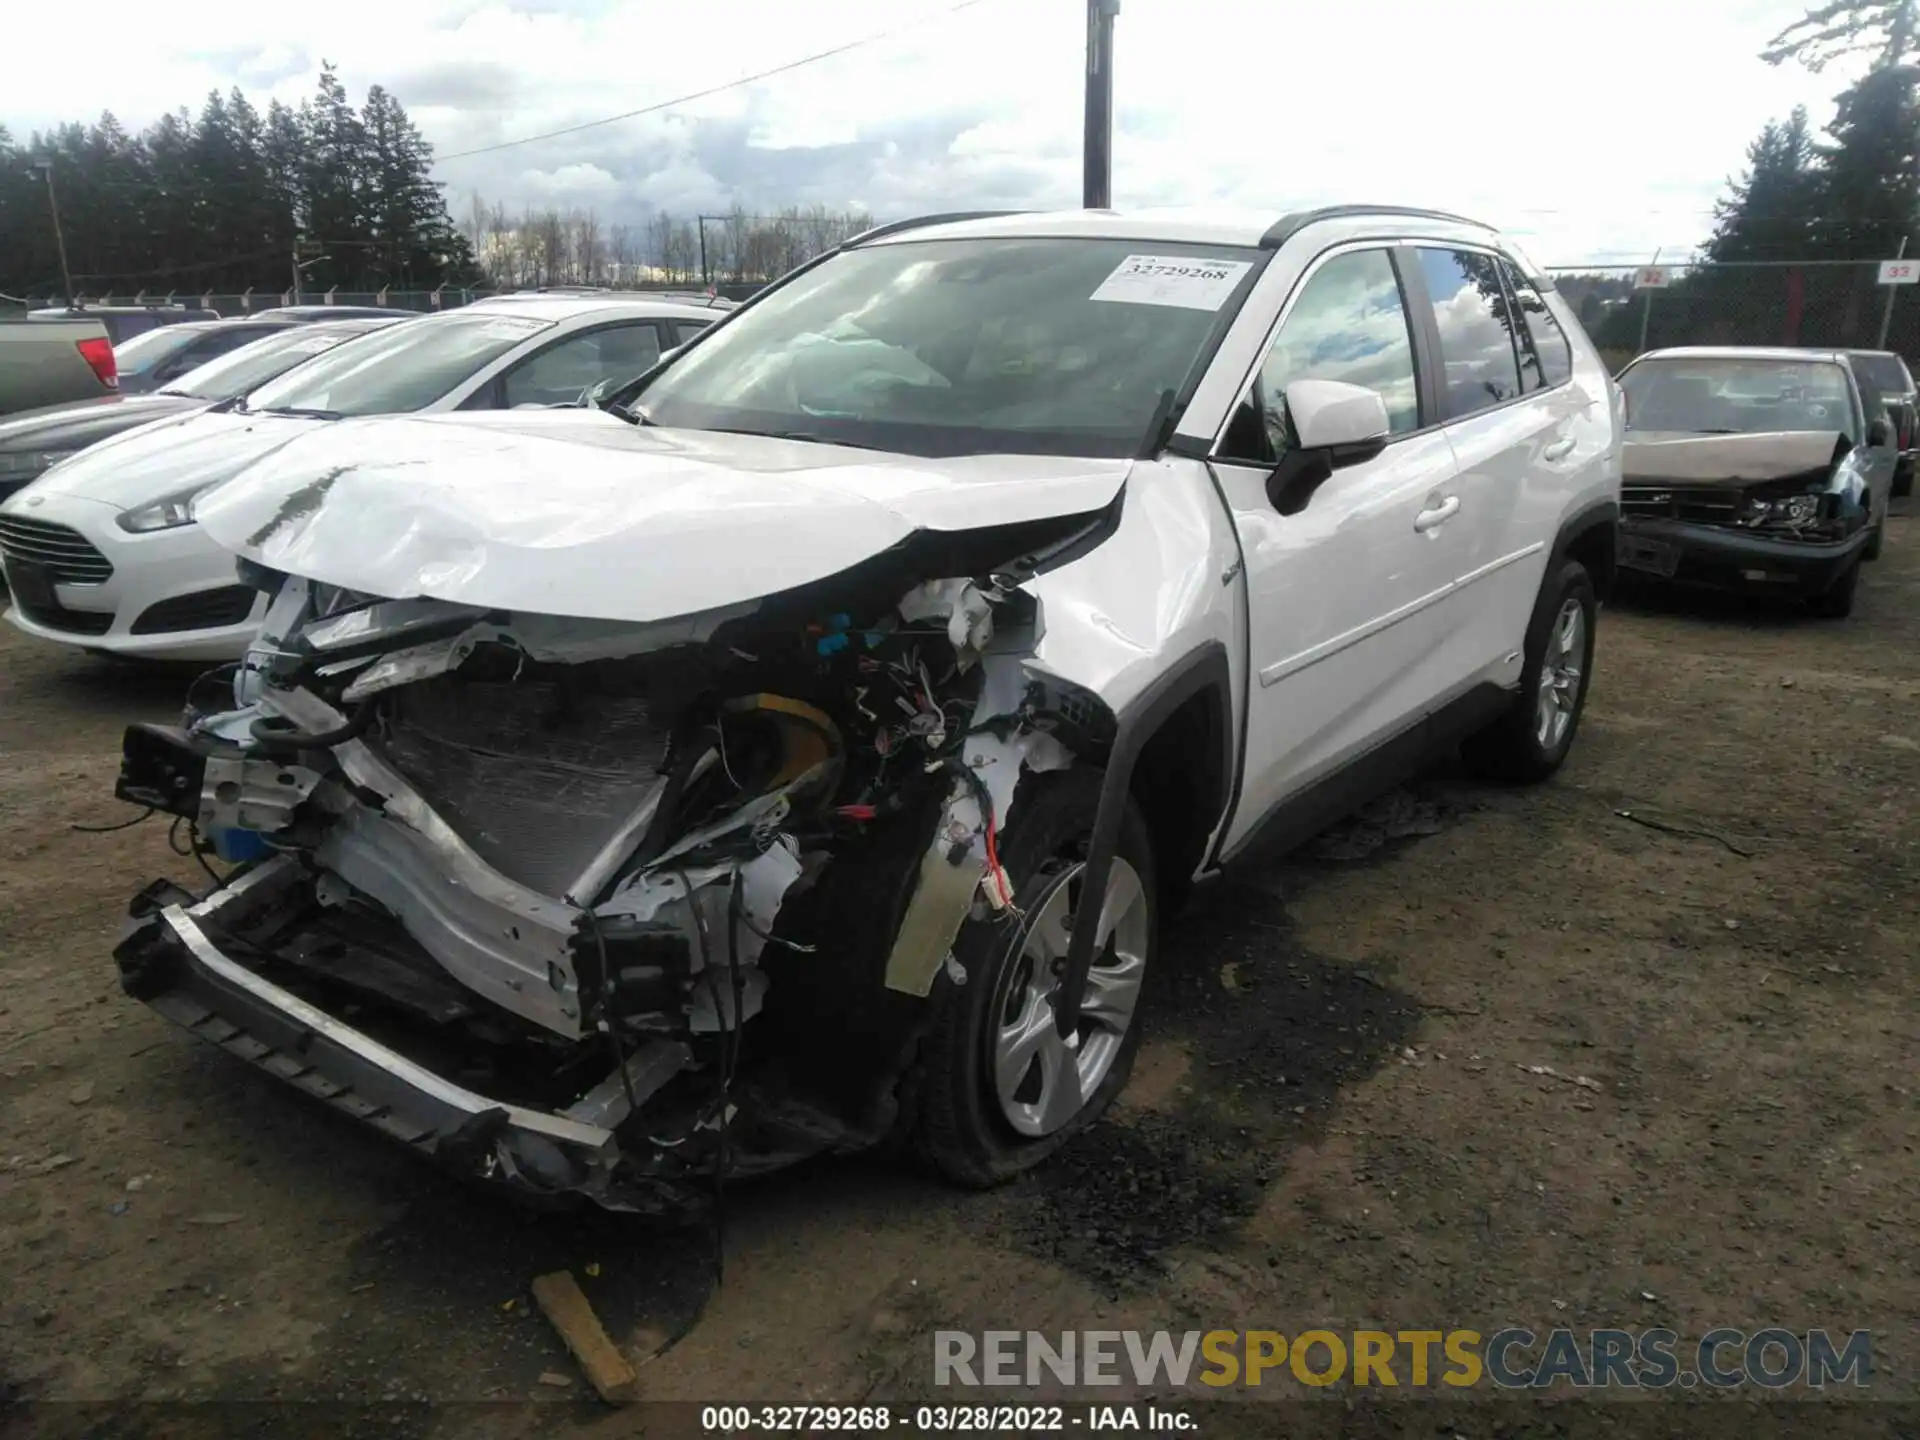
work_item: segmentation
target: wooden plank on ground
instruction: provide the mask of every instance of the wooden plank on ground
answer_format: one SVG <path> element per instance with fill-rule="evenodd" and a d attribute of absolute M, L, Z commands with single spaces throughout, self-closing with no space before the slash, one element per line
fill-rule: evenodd
<path fill-rule="evenodd" d="M 563 1271 L 537 1276 L 532 1283 L 532 1293 L 538 1305 L 578 1361 L 586 1377 L 603 1400 L 617 1405 L 637 1399 L 637 1378 L 631 1364 L 607 1334 L 571 1272 Z"/>

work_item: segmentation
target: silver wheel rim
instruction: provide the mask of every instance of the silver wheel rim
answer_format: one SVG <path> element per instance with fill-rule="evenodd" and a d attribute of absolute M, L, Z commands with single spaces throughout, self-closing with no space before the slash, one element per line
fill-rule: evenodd
<path fill-rule="evenodd" d="M 988 1039 L 990 1081 L 1005 1120 L 1021 1135 L 1038 1138 L 1057 1132 L 1083 1110 L 1111 1070 L 1134 1019 L 1146 966 L 1149 930 L 1147 900 L 1138 874 L 1126 860 L 1117 856 L 1112 860 L 1079 1022 L 1073 1035 L 1062 1037 L 1057 1030 L 1055 1000 L 1066 965 L 1072 912 L 1077 904 L 1084 864 L 1075 864 L 1057 878 L 1031 913 L 1013 958 L 1003 967 L 990 1012 L 992 1024 Z"/>
<path fill-rule="evenodd" d="M 1536 737 L 1543 750 L 1554 750 L 1564 740 L 1572 724 L 1579 704 L 1583 679 L 1586 622 L 1584 608 L 1576 597 L 1565 600 L 1549 634 L 1541 666 L 1536 711 Z"/>

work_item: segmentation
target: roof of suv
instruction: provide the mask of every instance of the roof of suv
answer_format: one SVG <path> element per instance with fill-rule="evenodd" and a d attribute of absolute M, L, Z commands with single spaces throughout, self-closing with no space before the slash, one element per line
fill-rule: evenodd
<path fill-rule="evenodd" d="M 473 311 L 519 315 L 555 322 L 560 322 L 605 312 L 609 316 L 635 315 L 671 319 L 679 318 L 711 323 L 718 318 L 715 311 L 700 306 L 653 299 L 641 296 L 616 296 L 600 295 L 578 296 L 553 294 L 484 298 L 459 309 L 439 312 L 446 315 Z"/>
<path fill-rule="evenodd" d="M 1846 363 L 1846 352 L 1829 349 L 1751 346 L 1691 346 L 1658 349 L 1647 352 L 1636 359 L 1723 360 L 1742 360 Z"/>
<path fill-rule="evenodd" d="M 861 244 L 937 238 L 1050 236 L 1124 239 L 1274 248 L 1300 229 L 1320 221 L 1380 219 L 1388 230 L 1418 228 L 1417 221 L 1493 233 L 1491 226 L 1456 215 L 1391 206 L 1342 205 L 1282 214 L 1264 210 L 1216 208 L 1153 208 L 1134 210 L 1003 212 L 931 217 L 881 226 L 849 243 Z"/>

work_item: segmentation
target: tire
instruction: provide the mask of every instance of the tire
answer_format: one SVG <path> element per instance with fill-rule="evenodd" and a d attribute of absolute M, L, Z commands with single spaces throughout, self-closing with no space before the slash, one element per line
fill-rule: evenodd
<path fill-rule="evenodd" d="M 1896 468 L 1892 483 L 1891 494 L 1892 498 L 1903 498 L 1912 494 L 1914 469 L 1912 461 L 1902 461 Z"/>
<path fill-rule="evenodd" d="M 1878 560 L 1882 552 L 1884 541 L 1885 515 L 1875 524 L 1861 553 L 1861 558 L 1866 561 Z"/>
<path fill-rule="evenodd" d="M 1809 613 L 1819 618 L 1846 619 L 1852 612 L 1861 569 L 1861 560 L 1857 558 L 1824 591 L 1807 599 L 1806 604 Z"/>
<path fill-rule="evenodd" d="M 1462 756 L 1471 770 L 1484 778 L 1514 783 L 1535 783 L 1553 774 L 1563 762 L 1575 739 L 1589 688 L 1598 606 L 1594 584 L 1583 564 L 1566 560 L 1543 584 L 1526 635 L 1519 691 L 1506 713 L 1462 743 Z M 1561 648 L 1570 614 L 1579 617 L 1570 652 Z M 1543 718 L 1548 689 L 1554 691 L 1554 718 Z"/>
<path fill-rule="evenodd" d="M 1124 818 L 1107 892 L 1137 882 L 1140 898 L 1115 929 L 1122 943 L 1096 951 L 1094 974 L 1114 977 L 1105 988 L 1089 982 L 1073 1090 L 1057 1084 L 1063 1060 L 1076 1052 L 1050 1041 L 1052 1010 L 1042 992 L 1054 983 L 1037 951 L 1056 952 L 1064 964 L 1066 932 L 1054 922 L 1073 905 L 1100 795 L 1101 772 L 1078 768 L 1033 778 L 1001 834 L 998 849 L 1025 920 L 1003 916 L 967 921 L 953 950 L 966 982 L 950 991 L 919 1058 L 919 1108 L 912 1144 L 922 1159 L 947 1180 L 972 1189 L 998 1185 L 1038 1165 L 1101 1117 L 1126 1083 L 1140 1038 L 1139 987 L 1157 952 L 1157 911 L 1151 842 L 1144 822 L 1131 803 Z M 1022 1068 L 1017 1058 L 1029 1048 L 1003 1038 L 1014 1033 L 1043 1037 Z M 1004 1099 L 999 1074 L 1017 1071 L 1021 1082 Z M 1080 1083 L 1082 1065 L 1099 1070 L 1089 1092 Z M 1094 1003 L 1103 988 L 1115 1004 Z M 1119 1014 L 1130 978 L 1131 1004 Z"/>

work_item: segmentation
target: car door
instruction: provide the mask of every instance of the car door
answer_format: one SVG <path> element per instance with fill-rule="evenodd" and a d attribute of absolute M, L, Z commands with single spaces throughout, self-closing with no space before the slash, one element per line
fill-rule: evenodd
<path fill-rule="evenodd" d="M 1461 564 L 1452 448 L 1428 412 L 1433 399 L 1420 381 L 1414 333 L 1396 258 L 1389 247 L 1361 245 L 1321 256 L 1297 284 L 1264 354 L 1213 451 L 1213 469 L 1240 536 L 1246 575 L 1250 662 L 1244 772 L 1231 847 L 1276 805 L 1423 718 L 1432 697 L 1450 681 L 1434 664 L 1443 649 L 1438 606 Z M 1276 460 L 1290 442 L 1285 399 L 1288 384 L 1304 377 L 1365 385 L 1382 395 L 1389 416 L 1390 442 L 1375 458 L 1333 470 L 1297 513 L 1282 515 L 1268 492 Z"/>
<path fill-rule="evenodd" d="M 1849 396 L 1849 431 L 1854 440 L 1857 460 L 1866 477 L 1871 496 L 1870 514 L 1875 522 L 1884 522 L 1891 501 L 1899 455 L 1894 418 L 1869 379 L 1861 373 L 1862 367 L 1856 362 L 1846 366 L 1853 379 Z M 1880 444 L 1872 443 L 1872 427 L 1877 420 L 1884 426 Z"/>
<path fill-rule="evenodd" d="M 1413 251 L 1430 346 L 1438 362 L 1446 429 L 1459 470 L 1461 565 L 1443 608 L 1446 669 L 1460 681 L 1510 682 L 1518 676 L 1522 644 L 1554 529 L 1565 510 L 1575 471 L 1595 459 L 1581 444 L 1586 403 L 1571 391 L 1572 352 L 1538 295 L 1504 256 L 1471 245 L 1416 244 Z M 1530 318 L 1542 332 L 1538 341 L 1526 326 Z"/>

